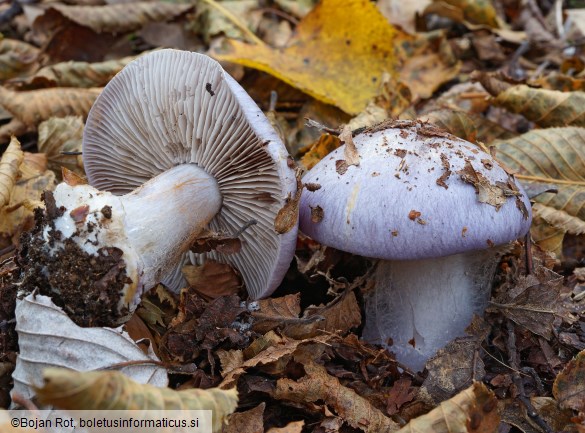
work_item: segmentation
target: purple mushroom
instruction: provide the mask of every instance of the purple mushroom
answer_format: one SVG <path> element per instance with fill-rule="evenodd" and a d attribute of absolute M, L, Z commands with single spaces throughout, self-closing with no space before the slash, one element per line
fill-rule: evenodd
<path fill-rule="evenodd" d="M 347 144 L 330 153 L 305 175 L 303 182 L 313 186 L 302 194 L 300 205 L 300 230 L 324 245 L 379 260 L 375 272 L 375 289 L 366 294 L 366 314 L 363 339 L 385 345 L 397 355 L 397 359 L 414 369 L 422 369 L 428 358 L 455 337 L 463 335 L 474 314 L 482 314 L 488 301 L 495 268 L 506 245 L 526 234 L 531 224 L 531 208 L 527 196 L 511 176 L 489 155 L 473 144 L 453 136 L 429 124 L 393 121 L 371 128 L 353 138 L 353 152 L 348 152 Z"/>
<path fill-rule="evenodd" d="M 127 316 L 138 304 L 142 293 L 164 278 L 173 290 L 181 287 L 181 265 L 187 261 L 197 263 L 210 258 L 231 264 L 241 273 L 250 297 L 255 299 L 267 296 L 279 285 L 293 257 L 297 227 L 284 234 L 275 233 L 274 218 L 296 189 L 295 173 L 287 164 L 288 155 L 283 144 L 262 112 L 237 82 L 226 73 L 217 62 L 204 55 L 174 50 L 161 50 L 143 56 L 126 66 L 105 88 L 90 111 L 83 137 L 83 158 L 90 185 L 59 185 L 53 195 L 54 203 L 47 207 L 53 218 L 40 235 L 49 258 L 42 272 L 50 275 L 49 262 L 60 261 L 66 249 L 96 258 L 99 263 L 109 259 L 110 271 L 95 276 L 96 283 L 87 292 L 97 292 L 87 300 L 88 310 L 108 296 L 99 284 L 118 290 L 117 316 Z M 241 242 L 241 250 L 233 255 L 212 251 L 199 254 L 188 253 L 190 244 L 207 229 L 229 236 L 237 236 Z M 58 282 L 49 282 L 58 293 Z"/>

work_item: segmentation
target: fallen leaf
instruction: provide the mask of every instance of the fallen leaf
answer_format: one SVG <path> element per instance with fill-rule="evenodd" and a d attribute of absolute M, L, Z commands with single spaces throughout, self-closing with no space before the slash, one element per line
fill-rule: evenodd
<path fill-rule="evenodd" d="M 5 81 L 12 78 L 28 74 L 38 67 L 37 57 L 38 57 L 40 50 L 36 47 L 27 43 L 18 40 L 5 38 L 0 40 L 0 81 Z"/>
<path fill-rule="evenodd" d="M 36 130 L 39 123 L 52 117 L 81 116 L 86 117 L 93 103 L 102 90 L 98 88 L 86 89 L 60 88 L 56 88 L 16 92 L 0 86 L 0 104 L 15 117 L 19 120 L 31 131 Z"/>
<path fill-rule="evenodd" d="M 298 214 L 300 199 L 304 186 L 301 181 L 300 173 L 297 173 L 297 188 L 295 193 L 287 198 L 283 207 L 278 212 L 274 221 L 274 230 L 279 234 L 289 233 L 298 223 Z"/>
<path fill-rule="evenodd" d="M 245 411 L 232 413 L 227 420 L 227 425 L 224 426 L 223 433 L 264 433 L 263 415 L 267 403 L 263 402 L 252 409 Z"/>
<path fill-rule="evenodd" d="M 16 80 L 12 80 L 11 83 L 15 84 L 18 88 L 23 90 L 50 87 L 71 87 L 84 88 L 101 87 L 106 85 L 112 77 L 131 61 L 136 59 L 136 55 L 119 59 L 93 63 L 72 61 L 59 63 L 41 68 L 32 75 L 24 79 Z"/>
<path fill-rule="evenodd" d="M 52 170 L 60 177 L 62 168 L 65 168 L 80 175 L 85 175 L 81 155 L 68 155 L 63 153 L 81 153 L 83 130 L 83 121 L 81 117 L 68 116 L 61 118 L 51 118 L 41 123 L 38 128 L 38 151 L 46 154 L 48 161 L 48 167 Z"/>
<path fill-rule="evenodd" d="M 579 91 L 571 92 L 564 92 L 542 89 L 535 89 L 525 85 L 518 85 L 512 86 L 508 84 L 495 81 L 490 81 L 490 77 L 479 75 L 478 79 L 494 97 L 493 103 L 511 112 L 521 114 L 527 119 L 543 127 L 580 126 L 585 126 L 585 93 Z"/>
<path fill-rule="evenodd" d="M 492 3 L 488 0 L 434 0 L 425 10 L 422 15 L 426 15 L 432 13 L 447 17 L 457 22 L 465 24 L 470 24 L 483 25 L 494 28 L 500 27 L 498 22 L 497 13 Z"/>
<path fill-rule="evenodd" d="M 322 134 L 316 142 L 311 145 L 310 148 L 305 150 L 300 163 L 308 170 L 309 170 L 322 159 L 322 158 L 341 145 L 341 141 L 337 136 L 329 134 Z"/>
<path fill-rule="evenodd" d="M 12 192 L 19 172 L 19 168 L 24 159 L 24 154 L 16 137 L 12 137 L 7 149 L 2 155 L 0 162 L 0 210 L 9 203 Z"/>
<path fill-rule="evenodd" d="M 19 345 L 20 351 L 13 374 L 14 384 L 13 392 L 30 399 L 34 394 L 32 388 L 42 383 L 42 372 L 51 367 L 61 367 L 79 371 L 86 371 L 112 367 L 129 362 L 127 366 L 121 366 L 120 370 L 138 382 L 163 387 L 168 383 L 166 370 L 151 361 L 158 361 L 153 352 L 146 356 L 133 340 L 119 328 L 81 328 L 71 321 L 68 316 L 47 297 L 29 295 L 22 300 L 17 301 L 16 312 L 16 330 L 19 336 Z M 145 363 L 133 363 L 127 361 L 142 361 Z M 89 407 L 79 406 L 85 410 Z"/>
<path fill-rule="evenodd" d="M 373 4 L 365 0 L 340 1 L 336 0 L 324 0 L 311 10 L 296 27 L 296 32 L 286 48 L 275 50 L 265 45 L 249 45 L 233 40 L 227 41 L 221 52 L 217 50 L 212 54 L 220 60 L 231 61 L 267 72 L 320 100 L 337 106 L 346 112 L 356 114 L 362 110 L 370 99 L 376 96 L 383 71 L 393 73 L 396 63 L 394 44 L 398 44 L 398 32 L 390 25 Z"/>
<path fill-rule="evenodd" d="M 418 118 L 423 122 L 427 121 L 432 123 L 458 137 L 471 142 L 476 142 L 478 133 L 474 120 L 471 116 L 464 112 L 459 110 L 445 109 L 440 109 L 429 112 Z"/>
<path fill-rule="evenodd" d="M 579 218 L 569 215 L 567 212 L 543 205 L 539 203 L 534 203 L 532 207 L 533 215 L 541 218 L 547 223 L 555 228 L 560 229 L 563 233 L 567 233 L 575 235 L 580 235 L 585 233 L 585 221 Z"/>
<path fill-rule="evenodd" d="M 318 344 L 324 344 L 333 337 L 328 335 L 302 340 L 296 340 L 285 337 L 279 337 L 271 330 L 262 341 L 269 345 L 264 347 L 264 343 L 260 345 L 258 352 L 252 357 L 243 362 L 240 366 L 230 371 L 226 372 L 220 387 L 225 389 L 232 386 L 240 375 L 244 374 L 248 368 L 258 368 L 278 362 L 284 358 L 287 362 L 282 363 L 284 368 L 289 359 L 301 345 Z"/>
<path fill-rule="evenodd" d="M 218 262 L 210 259 L 205 261 L 202 265 L 187 265 L 182 268 L 182 272 L 190 287 L 200 293 L 213 299 L 222 296 L 232 295 L 238 293 L 242 286 L 242 279 L 230 265 Z"/>
<path fill-rule="evenodd" d="M 395 415 L 404 404 L 413 400 L 417 392 L 415 388 L 411 387 L 412 382 L 409 378 L 404 378 L 396 381 L 388 393 L 386 413 L 390 416 Z"/>
<path fill-rule="evenodd" d="M 581 412 L 585 411 L 585 351 L 581 351 L 577 356 L 566 365 L 562 372 L 556 376 L 553 386 L 553 395 L 561 407 L 568 408 Z"/>
<path fill-rule="evenodd" d="M 300 293 L 299 293 L 277 298 L 270 298 L 258 301 L 258 310 L 251 313 L 254 320 L 252 327 L 253 331 L 263 334 L 281 325 L 288 319 L 298 319 L 301 311 L 300 304 Z"/>
<path fill-rule="evenodd" d="M 285 426 L 280 428 L 274 427 L 270 428 L 267 432 L 268 433 L 301 433 L 305 425 L 305 421 L 301 420 L 302 421 L 297 421 L 291 422 Z"/>
<path fill-rule="evenodd" d="M 555 399 L 548 397 L 531 397 L 530 400 L 535 410 L 546 423 L 555 431 L 561 432 L 572 423 L 572 411 L 569 409 L 561 409 Z"/>
<path fill-rule="evenodd" d="M 531 274 L 519 277 L 518 281 L 511 287 L 503 287 L 500 293 L 487 309 L 499 309 L 507 318 L 548 340 L 553 337 L 553 322 L 557 316 L 570 320 L 566 308 L 561 301 L 561 292 L 563 285 L 563 277 L 549 269 L 539 265 Z"/>
<path fill-rule="evenodd" d="M 350 128 L 346 124 L 343 128 L 339 136 L 339 138 L 342 144 L 345 145 L 344 150 L 344 158 L 347 165 L 359 166 L 359 162 L 360 158 L 355 145 L 353 141 L 352 132 Z"/>
<path fill-rule="evenodd" d="M 479 316 L 474 316 L 471 324 L 466 331 L 469 336 L 457 338 L 441 349 L 426 364 L 428 374 L 419 391 L 419 398 L 434 407 L 441 402 L 452 397 L 464 389 L 470 386 L 476 381 L 481 381 L 485 374 L 484 363 L 478 355 L 482 343 L 489 333 L 489 327 Z"/>
<path fill-rule="evenodd" d="M 41 403 L 52 405 L 60 409 L 75 410 L 213 410 L 213 432 L 219 432 L 224 422 L 225 418 L 235 410 L 238 402 L 238 394 L 236 389 L 224 390 L 215 388 L 209 389 L 190 389 L 178 391 L 167 388 L 158 388 L 151 385 L 138 383 L 118 371 L 86 372 L 77 372 L 55 368 L 45 369 L 43 376 L 44 382 L 43 386 L 36 387 L 36 395 Z"/>
<path fill-rule="evenodd" d="M 432 0 L 420 0 L 405 2 L 401 0 L 378 0 L 377 5 L 383 15 L 393 24 L 399 26 L 406 31 L 412 34 L 416 33 L 416 22 L 417 14 L 421 15 L 425 8 Z"/>
<path fill-rule="evenodd" d="M 410 421 L 406 426 L 399 430 L 399 433 L 429 432 L 436 433 L 467 432 L 472 433 L 495 433 L 498 429 L 500 418 L 497 409 L 497 401 L 493 393 L 486 388 L 482 383 L 476 382 L 468 388 L 446 401 L 441 402 L 438 406 L 427 414 Z"/>
<path fill-rule="evenodd" d="M 517 173 L 515 177 L 528 186 L 551 185 L 559 191 L 555 194 L 547 193 L 539 195 L 533 199 L 544 206 L 562 211 L 585 222 L 585 168 L 580 162 L 585 156 L 585 129 L 572 127 L 535 130 L 531 131 L 515 138 L 507 140 L 501 140 L 491 143 L 497 150 L 497 158 Z M 546 214 L 551 221 L 560 222 L 568 219 L 560 218 L 563 214 L 554 215 L 541 208 L 541 214 Z"/>
<path fill-rule="evenodd" d="M 399 426 L 353 390 L 342 385 L 338 379 L 328 374 L 324 367 L 308 360 L 303 366 L 305 375 L 297 381 L 284 378 L 277 381 L 274 398 L 284 401 L 291 401 L 295 403 L 307 405 L 318 401 L 322 401 L 333 409 L 337 415 L 343 419 L 351 426 L 368 433 L 397 431 Z"/>
<path fill-rule="evenodd" d="M 193 6 L 189 4 L 181 4 L 158 1 L 151 2 L 140 2 L 113 4 L 98 6 L 52 4 L 43 15 L 36 19 L 33 25 L 34 32 L 50 33 L 59 25 L 64 25 L 57 19 L 58 15 L 72 22 L 90 29 L 97 33 L 124 33 L 138 29 L 146 23 L 160 21 L 166 21 L 189 11 Z"/>

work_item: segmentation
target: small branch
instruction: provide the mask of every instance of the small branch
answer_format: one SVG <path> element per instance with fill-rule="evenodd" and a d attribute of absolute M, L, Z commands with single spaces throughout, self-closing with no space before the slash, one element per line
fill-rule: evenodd
<path fill-rule="evenodd" d="M 534 268 L 532 254 L 532 248 L 531 236 L 530 232 L 528 232 L 525 237 L 525 254 L 526 254 L 525 258 L 526 264 L 525 262 L 526 268 L 526 275 L 529 275 L 533 273 Z"/>

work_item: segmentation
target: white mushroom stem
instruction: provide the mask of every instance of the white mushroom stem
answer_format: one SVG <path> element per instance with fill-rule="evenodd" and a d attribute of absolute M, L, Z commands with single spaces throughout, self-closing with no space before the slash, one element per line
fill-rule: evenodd
<path fill-rule="evenodd" d="M 65 209 L 62 215 L 54 220 L 54 228 L 62 233 L 56 242 L 49 226 L 44 228 L 44 238 L 50 246 L 50 253 L 58 251 L 62 242 L 70 238 L 87 254 L 96 254 L 99 249 L 105 247 L 114 247 L 122 250 L 127 276 L 133 281 L 125 285 L 120 305 L 132 311 L 139 302 L 141 294 L 154 286 L 167 271 L 177 265 L 191 244 L 221 208 L 222 198 L 216 180 L 195 164 L 183 164 L 170 169 L 150 180 L 132 192 L 123 196 L 116 196 L 108 192 L 102 192 L 88 185 L 71 186 L 63 183 L 58 186 L 54 193 L 56 207 Z"/>
<path fill-rule="evenodd" d="M 488 302 L 496 266 L 502 254 L 502 247 L 488 249 L 436 258 L 403 261 L 395 260 L 380 260 L 375 271 L 375 288 L 366 295 L 366 321 L 362 336 L 367 341 L 383 345 L 396 354 L 397 360 L 416 371 L 422 371 L 427 360 L 454 338 L 465 335 L 465 329 L 470 323 L 474 314 L 482 315 Z"/>

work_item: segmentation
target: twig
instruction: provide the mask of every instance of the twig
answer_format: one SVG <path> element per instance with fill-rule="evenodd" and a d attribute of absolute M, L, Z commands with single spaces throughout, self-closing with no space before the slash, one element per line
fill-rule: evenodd
<path fill-rule="evenodd" d="M 276 15 L 290 22 L 295 26 L 299 25 L 299 20 L 291 15 L 283 11 L 274 8 L 268 7 L 263 7 L 265 8 L 261 8 L 257 9 L 257 11 L 263 13 L 261 14 L 266 14 L 268 13 Z"/>
<path fill-rule="evenodd" d="M 265 45 L 265 43 L 259 38 L 237 17 L 222 5 L 214 0 L 202 0 L 210 6 L 215 8 L 237 27 L 238 27 L 249 40 L 251 42 L 258 45 Z"/>
<path fill-rule="evenodd" d="M 515 329 L 514 324 L 511 320 L 507 320 L 506 325 L 508 333 L 507 344 L 510 365 L 514 368 L 514 373 L 512 374 L 513 382 L 517 388 L 519 394 L 518 398 L 522 403 L 525 406 L 528 417 L 542 429 L 546 433 L 553 433 L 553 431 L 549 425 L 539 416 L 531 402 L 525 393 L 524 385 L 522 379 L 517 371 L 519 367 L 519 358 L 516 346 Z"/>
<path fill-rule="evenodd" d="M 531 235 L 529 231 L 525 237 L 525 251 L 526 257 L 525 255 L 526 267 L 526 275 L 529 275 L 533 273 L 534 268 L 533 264 L 532 251 Z"/>

